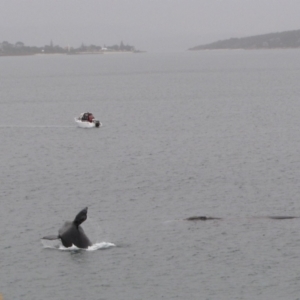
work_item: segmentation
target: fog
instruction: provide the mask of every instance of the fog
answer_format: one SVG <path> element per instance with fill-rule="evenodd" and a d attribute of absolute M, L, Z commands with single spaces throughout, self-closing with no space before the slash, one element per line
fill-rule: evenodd
<path fill-rule="evenodd" d="M 300 20 L 299 16 L 300 6 L 300 0 L 143 0 L 49 0 L 0 0 L 0 42 L 7 41 L 14 43 L 20 41 L 30 46 L 43 46 L 52 40 L 55 45 L 65 46 L 69 45 L 77 47 L 82 44 L 111 45 L 122 42 L 135 46 L 138 50 L 155 51 L 184 51 L 188 48 L 222 39 L 290 30 L 300 29 Z"/>

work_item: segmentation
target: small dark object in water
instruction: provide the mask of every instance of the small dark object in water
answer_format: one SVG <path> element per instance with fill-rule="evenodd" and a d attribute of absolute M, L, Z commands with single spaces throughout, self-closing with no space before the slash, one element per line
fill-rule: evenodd
<path fill-rule="evenodd" d="M 194 216 L 184 219 L 185 220 L 192 221 L 196 221 L 201 220 L 199 221 L 214 220 L 221 220 L 222 218 L 213 217 L 201 216 Z M 291 219 L 300 218 L 300 217 L 294 216 L 264 216 L 260 217 L 252 217 L 255 218 L 264 218 L 278 220 L 282 220 Z"/>
<path fill-rule="evenodd" d="M 269 216 L 268 218 L 273 219 L 280 220 L 291 219 L 298 218 L 300 217 L 292 216 Z"/>
<path fill-rule="evenodd" d="M 209 220 L 222 219 L 220 218 L 211 217 L 201 216 L 193 216 L 188 218 L 187 218 L 184 220 L 195 221 L 199 220 L 204 221 Z"/>

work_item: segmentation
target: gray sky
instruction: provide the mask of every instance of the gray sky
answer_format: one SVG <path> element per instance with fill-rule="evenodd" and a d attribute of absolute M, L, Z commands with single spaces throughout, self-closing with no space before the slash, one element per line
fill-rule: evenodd
<path fill-rule="evenodd" d="M 300 29 L 300 0 L 83 0 L 0 0 L 0 42 L 7 41 L 13 43 L 21 41 L 28 45 L 44 46 L 52 40 L 55 45 L 65 46 L 69 44 L 78 48 L 82 43 L 87 44 L 105 45 L 119 44 L 121 40 L 126 44 L 134 45 L 137 49 L 151 51 L 183 51 L 188 48 L 220 39 Z"/>

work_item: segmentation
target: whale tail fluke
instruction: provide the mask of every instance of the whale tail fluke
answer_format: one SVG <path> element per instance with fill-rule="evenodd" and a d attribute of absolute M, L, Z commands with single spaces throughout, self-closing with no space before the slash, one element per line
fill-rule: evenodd
<path fill-rule="evenodd" d="M 86 207 L 78 213 L 75 218 L 73 222 L 77 225 L 77 227 L 87 219 L 87 215 L 88 207 Z"/>

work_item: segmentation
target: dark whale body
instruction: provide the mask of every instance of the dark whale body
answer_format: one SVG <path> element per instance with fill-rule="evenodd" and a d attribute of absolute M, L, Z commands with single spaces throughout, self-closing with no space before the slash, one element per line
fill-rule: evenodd
<path fill-rule="evenodd" d="M 56 239 L 60 239 L 62 243 L 65 247 L 70 247 L 74 245 L 79 248 L 85 249 L 92 245 L 92 244 L 89 239 L 85 234 L 80 224 L 84 222 L 87 218 L 87 212 L 88 208 L 86 207 L 77 214 L 74 220 L 75 221 L 70 222 L 70 221 L 65 222 L 65 223 L 61 229 L 59 229 L 59 233 L 58 236 L 47 236 L 42 238 L 45 239 L 52 240 Z"/>
<path fill-rule="evenodd" d="M 185 220 L 191 221 L 195 221 L 202 220 L 200 221 L 213 220 L 220 220 L 221 218 L 212 217 L 200 216 L 194 216 L 187 218 Z"/>
<path fill-rule="evenodd" d="M 268 218 L 276 220 L 280 220 L 291 219 L 300 218 L 296 216 L 268 216 L 267 218 Z"/>
<path fill-rule="evenodd" d="M 221 220 L 222 218 L 213 217 L 199 216 L 194 216 L 190 217 L 183 220 L 193 221 L 196 221 L 201 220 L 199 221 L 216 220 Z M 291 219 L 300 218 L 296 216 L 267 216 L 265 217 L 254 217 L 257 218 L 266 218 L 276 220 L 282 220 Z"/>

